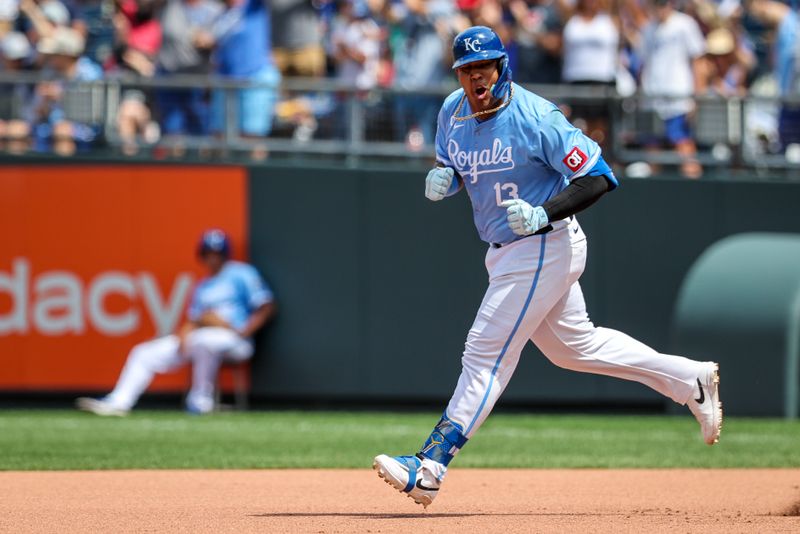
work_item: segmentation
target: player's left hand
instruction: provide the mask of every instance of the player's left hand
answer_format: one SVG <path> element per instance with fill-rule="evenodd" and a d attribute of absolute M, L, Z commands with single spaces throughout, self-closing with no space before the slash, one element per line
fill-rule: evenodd
<path fill-rule="evenodd" d="M 513 199 L 502 202 L 501 206 L 507 208 L 507 220 L 510 227 L 513 232 L 518 235 L 523 236 L 532 234 L 544 227 L 549 223 L 548 217 L 544 209 L 540 206 L 533 207 L 527 202 L 521 199 Z"/>

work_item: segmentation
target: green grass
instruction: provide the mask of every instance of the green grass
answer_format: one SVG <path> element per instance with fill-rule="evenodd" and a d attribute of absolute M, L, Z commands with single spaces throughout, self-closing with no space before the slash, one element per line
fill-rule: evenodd
<path fill-rule="evenodd" d="M 369 467 L 376 453 L 407 454 L 416 451 L 438 418 L 437 413 L 372 413 L 283 411 L 277 412 L 225 413 L 198 418 L 178 412 L 137 411 L 126 418 L 102 418 L 73 411 L 19 411 L 0 411 L 0 470 L 112 469 L 145 468 L 320 468 Z M 696 422 L 691 417 L 635 416 L 523 415 L 493 415 L 464 449 L 455 463 L 460 467 L 533 467 L 540 468 L 635 467 L 800 467 L 800 423 L 761 419 L 726 418 L 722 443 L 712 448 L 702 444 Z"/>

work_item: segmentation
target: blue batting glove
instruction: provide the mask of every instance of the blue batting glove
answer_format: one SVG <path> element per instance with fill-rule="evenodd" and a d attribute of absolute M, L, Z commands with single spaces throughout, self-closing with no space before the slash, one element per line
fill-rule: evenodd
<path fill-rule="evenodd" d="M 445 167 L 437 167 L 430 170 L 426 178 L 425 195 L 430 201 L 440 201 L 445 197 L 452 183 L 454 172 L 453 168 Z"/>
<path fill-rule="evenodd" d="M 530 235 L 549 224 L 548 217 L 544 209 L 540 206 L 533 207 L 526 201 L 519 199 L 513 199 L 502 202 L 501 206 L 507 208 L 507 219 L 509 226 L 514 233 L 521 236 Z"/>

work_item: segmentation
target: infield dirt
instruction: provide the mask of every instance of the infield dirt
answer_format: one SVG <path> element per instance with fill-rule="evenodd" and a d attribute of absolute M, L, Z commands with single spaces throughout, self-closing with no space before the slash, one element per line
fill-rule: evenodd
<path fill-rule="evenodd" d="M 394 533 L 457 532 L 800 532 L 800 469 L 694 470 L 512 470 L 452 469 L 438 499 L 426 510 L 387 485 L 367 467 L 362 470 L 145 471 L 0 472 L 0 532 L 189 532 L 194 533 L 301 532 L 324 533 L 351 532 Z"/>

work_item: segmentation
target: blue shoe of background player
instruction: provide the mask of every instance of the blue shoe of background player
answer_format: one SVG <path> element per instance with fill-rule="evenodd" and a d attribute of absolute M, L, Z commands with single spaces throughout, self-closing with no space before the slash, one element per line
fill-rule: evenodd
<path fill-rule="evenodd" d="M 381 478 L 386 482 L 399 491 L 405 493 L 417 503 L 426 507 L 431 504 L 437 495 L 446 472 L 446 466 L 429 459 L 416 456 L 402 456 L 392 457 L 385 455 L 380 455 L 374 458 L 373 467 Z"/>
<path fill-rule="evenodd" d="M 204 415 L 212 413 L 215 407 L 213 398 L 197 395 L 190 393 L 185 400 L 186 412 L 193 415 Z"/>

